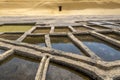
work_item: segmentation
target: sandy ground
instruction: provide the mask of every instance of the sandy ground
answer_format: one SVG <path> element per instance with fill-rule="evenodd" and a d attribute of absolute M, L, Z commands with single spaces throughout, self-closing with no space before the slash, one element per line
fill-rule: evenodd
<path fill-rule="evenodd" d="M 53 0 L 0 0 L 0 16 L 21 16 L 19 15 L 26 16 L 34 16 L 38 15 L 36 16 L 43 15 L 53 15 L 51 16 L 56 15 L 120 15 L 120 0 L 65 0 L 67 1 L 63 0 L 57 0 L 59 1 Z M 62 6 L 62 10 L 60 13 L 58 7 L 58 6 Z"/>

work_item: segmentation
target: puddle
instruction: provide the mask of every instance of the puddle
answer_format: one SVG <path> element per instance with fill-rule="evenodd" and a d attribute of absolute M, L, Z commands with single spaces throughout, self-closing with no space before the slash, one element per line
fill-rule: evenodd
<path fill-rule="evenodd" d="M 0 49 L 0 54 L 4 53 L 5 51 L 6 50 Z"/>
<path fill-rule="evenodd" d="M 94 25 L 90 25 L 90 26 L 95 28 L 98 29 L 108 29 L 110 28 L 102 27 L 104 26 Z"/>
<path fill-rule="evenodd" d="M 67 67 L 62 67 L 62 66 L 51 63 L 49 66 L 47 74 L 46 80 L 92 80 L 90 78 L 86 76 L 81 73 L 76 72 L 71 69 L 65 68 Z"/>
<path fill-rule="evenodd" d="M 7 34 L 1 34 L 0 37 L 1 38 L 12 40 L 16 40 L 23 34 L 19 33 L 17 34 L 7 33 L 9 34 L 5 33 Z"/>
<path fill-rule="evenodd" d="M 51 46 L 52 44 L 52 48 L 59 50 L 61 50 L 67 52 L 71 52 L 77 54 L 82 54 L 82 53 L 79 48 L 76 47 L 71 41 L 71 39 L 70 41 L 68 37 L 58 36 L 54 37 L 56 36 L 54 36 L 49 37 L 51 38 L 51 44 L 52 42 Z"/>
<path fill-rule="evenodd" d="M 0 32 L 23 32 L 28 31 L 31 27 L 32 29 L 32 25 L 2 25 L 4 26 L 0 26 Z"/>
<path fill-rule="evenodd" d="M 55 32 L 71 32 L 71 30 L 67 27 L 55 27 Z"/>
<path fill-rule="evenodd" d="M 75 30 L 83 32 L 84 31 L 88 31 L 93 30 L 88 28 L 87 28 L 83 26 L 73 26 L 73 27 Z"/>
<path fill-rule="evenodd" d="M 15 56 L 13 56 L 11 57 L 5 61 L 1 63 L 0 64 L 0 80 L 34 80 L 35 78 L 36 73 L 39 65 L 39 62 L 29 59 L 28 59 L 21 57 Z"/>
<path fill-rule="evenodd" d="M 120 35 L 116 33 L 112 32 L 110 33 L 100 33 L 104 35 L 105 35 L 114 39 L 116 39 L 120 41 Z"/>
<path fill-rule="evenodd" d="M 22 41 L 24 42 L 37 45 L 40 46 L 45 47 L 45 37 L 43 36 L 28 36 Z"/>
<path fill-rule="evenodd" d="M 116 47 L 114 47 L 114 46 L 104 42 L 103 41 L 96 38 L 90 35 L 76 35 L 76 37 L 80 40 L 90 49 L 95 53 L 97 54 L 95 55 L 97 55 L 103 59 L 103 60 L 108 61 L 120 60 L 120 49 Z"/>
<path fill-rule="evenodd" d="M 37 28 L 37 29 L 32 32 L 34 33 L 49 33 L 51 28 L 49 26 L 48 28 L 46 27 L 42 28 Z"/>

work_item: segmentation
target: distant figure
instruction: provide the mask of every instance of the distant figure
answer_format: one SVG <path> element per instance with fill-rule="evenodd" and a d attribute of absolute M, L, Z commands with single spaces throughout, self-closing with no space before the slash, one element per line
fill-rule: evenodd
<path fill-rule="evenodd" d="M 58 6 L 60 12 L 61 10 L 62 12 L 62 6 Z"/>

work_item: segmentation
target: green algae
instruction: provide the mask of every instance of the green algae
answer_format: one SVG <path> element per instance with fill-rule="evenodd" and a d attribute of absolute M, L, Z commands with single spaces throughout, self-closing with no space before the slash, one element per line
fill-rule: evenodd
<path fill-rule="evenodd" d="M 0 26 L 0 32 L 23 32 L 28 31 L 31 27 L 32 29 L 32 25 L 4 25 Z"/>

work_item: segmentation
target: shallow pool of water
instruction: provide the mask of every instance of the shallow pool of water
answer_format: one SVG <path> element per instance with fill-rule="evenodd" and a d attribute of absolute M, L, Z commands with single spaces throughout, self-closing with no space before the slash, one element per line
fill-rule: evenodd
<path fill-rule="evenodd" d="M 120 35 L 116 33 L 112 32 L 110 33 L 103 33 L 103 35 L 105 35 L 114 39 L 116 39 L 120 41 Z"/>
<path fill-rule="evenodd" d="M 50 28 L 44 28 L 46 27 L 42 28 L 37 28 L 37 29 L 32 32 L 34 33 L 49 33 L 50 32 Z"/>
<path fill-rule="evenodd" d="M 71 69 L 69 69 L 65 67 L 63 67 L 59 65 L 54 64 L 50 64 L 49 68 L 48 69 L 47 76 L 46 80 L 91 80 L 91 79 L 81 73 L 76 72 Z"/>
<path fill-rule="evenodd" d="M 0 80 L 34 80 L 35 78 L 36 73 L 39 65 L 39 62 L 29 59 L 28 59 L 21 57 L 15 56 L 13 56 L 3 62 L 1 63 L 0 64 Z"/>
<path fill-rule="evenodd" d="M 32 28 L 33 25 L 2 25 L 4 26 L 0 26 L 0 32 L 23 32 L 27 31 L 31 28 Z"/>
<path fill-rule="evenodd" d="M 75 46 L 71 41 L 71 39 L 70 41 L 68 37 L 56 36 L 58 37 L 51 36 L 50 39 L 51 37 L 52 47 L 53 48 L 59 50 L 66 51 L 67 52 L 71 52 L 77 54 L 81 54 L 82 53 L 80 49 Z"/>
<path fill-rule="evenodd" d="M 95 55 L 97 55 L 103 59 L 103 60 L 108 61 L 120 60 L 120 49 L 112 45 L 102 41 L 103 40 L 101 40 L 90 35 L 77 35 L 76 37 L 80 40 L 90 49 L 95 53 L 97 54 Z"/>
<path fill-rule="evenodd" d="M 24 42 L 37 45 L 40 46 L 45 46 L 43 47 L 47 46 L 45 44 L 45 37 L 43 36 L 28 36 L 22 41 Z"/>
<path fill-rule="evenodd" d="M 55 32 L 71 32 L 71 30 L 67 27 L 55 27 Z"/>
<path fill-rule="evenodd" d="M 1 34 L 0 37 L 1 38 L 12 40 L 16 40 L 23 34 L 14 34 L 11 33 L 7 34 Z"/>
<path fill-rule="evenodd" d="M 6 50 L 0 49 L 0 54 L 4 53 L 5 51 Z"/>

